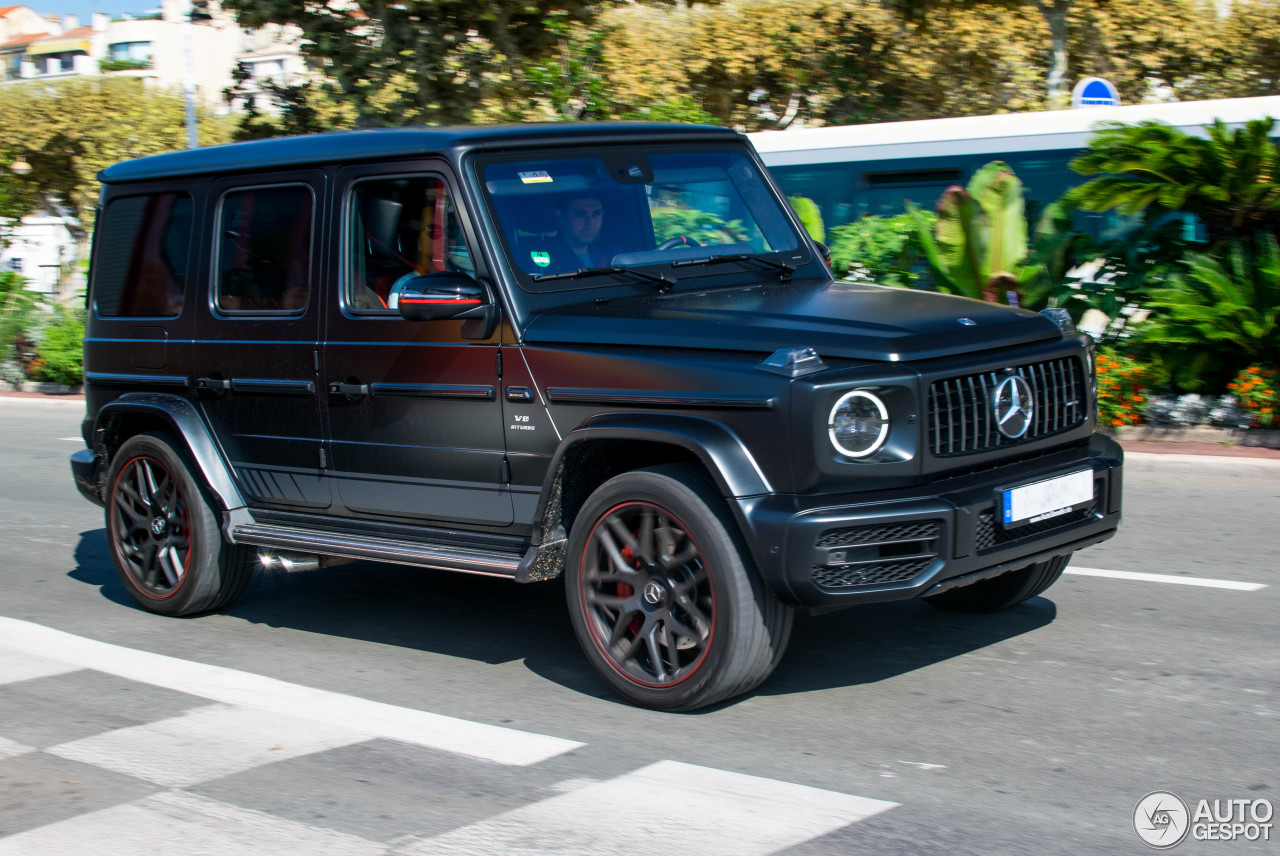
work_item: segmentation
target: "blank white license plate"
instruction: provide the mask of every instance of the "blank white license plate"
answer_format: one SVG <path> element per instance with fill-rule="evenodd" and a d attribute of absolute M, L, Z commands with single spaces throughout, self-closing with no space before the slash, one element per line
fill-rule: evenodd
<path fill-rule="evenodd" d="M 1070 512 L 1073 508 L 1094 498 L 1094 486 L 1093 471 L 1087 470 L 1015 488 L 1002 492 L 1003 524 L 1007 526 L 1036 522 Z"/>

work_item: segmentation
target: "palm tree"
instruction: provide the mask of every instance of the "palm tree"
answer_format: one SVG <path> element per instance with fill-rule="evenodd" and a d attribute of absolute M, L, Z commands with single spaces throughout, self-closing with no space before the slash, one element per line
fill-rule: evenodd
<path fill-rule="evenodd" d="M 1163 123 L 1148 121 L 1133 126 L 1109 122 L 1092 136 L 1085 153 L 1070 163 L 1079 174 L 1097 176 L 1069 193 L 1069 198 L 1085 210 L 1099 212 L 1115 209 L 1126 215 L 1180 211 L 1196 215 L 1206 227 L 1210 252 L 1238 240 L 1248 248 L 1257 234 L 1276 234 L 1280 229 L 1280 145 L 1271 137 L 1275 120 L 1268 117 L 1231 130 L 1220 120 L 1206 127 L 1207 138 L 1194 137 Z"/>
<path fill-rule="evenodd" d="M 1185 271 L 1152 294 L 1152 317 L 1141 330 L 1141 340 L 1156 347 L 1169 362 L 1176 382 L 1187 389 L 1204 388 L 1252 363 L 1280 364 L 1280 247 L 1274 234 L 1257 235 L 1251 252 L 1239 240 L 1230 243 L 1224 261 L 1204 254 L 1188 254 L 1184 261 Z"/>

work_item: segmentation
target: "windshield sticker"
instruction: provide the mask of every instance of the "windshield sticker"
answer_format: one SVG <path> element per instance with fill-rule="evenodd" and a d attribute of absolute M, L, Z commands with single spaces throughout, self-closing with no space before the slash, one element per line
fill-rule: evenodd
<path fill-rule="evenodd" d="M 533 262 L 538 266 L 542 268 L 547 268 L 550 264 L 550 256 L 548 252 L 542 251 L 531 251 L 530 256 Z"/>
<path fill-rule="evenodd" d="M 530 171 L 528 172 L 518 172 L 517 174 L 523 184 L 538 183 L 550 183 L 554 181 L 547 171 Z"/>

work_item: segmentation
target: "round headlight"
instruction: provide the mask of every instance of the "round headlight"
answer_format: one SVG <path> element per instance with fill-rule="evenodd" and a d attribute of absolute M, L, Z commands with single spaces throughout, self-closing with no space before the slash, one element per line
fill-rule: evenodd
<path fill-rule="evenodd" d="M 890 425 L 888 411 L 881 399 L 866 390 L 856 390 L 843 395 L 832 408 L 828 422 L 830 441 L 840 453 L 853 458 L 861 458 L 872 454 L 882 447 L 888 436 Z"/>

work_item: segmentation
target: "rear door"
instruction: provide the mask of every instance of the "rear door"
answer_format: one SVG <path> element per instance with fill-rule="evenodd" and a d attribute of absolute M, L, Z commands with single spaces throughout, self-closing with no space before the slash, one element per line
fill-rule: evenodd
<path fill-rule="evenodd" d="M 203 409 L 253 505 L 305 510 L 325 509 L 331 505 L 331 490 L 325 471 L 318 371 L 318 340 L 322 303 L 318 257 L 324 195 L 324 173 L 311 171 L 216 181 L 211 194 L 213 238 L 208 302 L 198 307 L 193 369 Z"/>
<path fill-rule="evenodd" d="M 334 481 L 341 502 L 349 514 L 441 526 L 506 527 L 513 522 L 513 509 L 507 483 L 501 404 L 498 398 L 498 335 L 479 341 L 462 338 L 463 321 L 405 321 L 395 308 L 399 284 L 414 275 L 447 269 L 477 275 L 472 234 L 443 163 L 433 169 L 420 162 L 347 168 L 339 171 L 340 236 L 338 299 L 328 314 L 323 360 Z"/>

